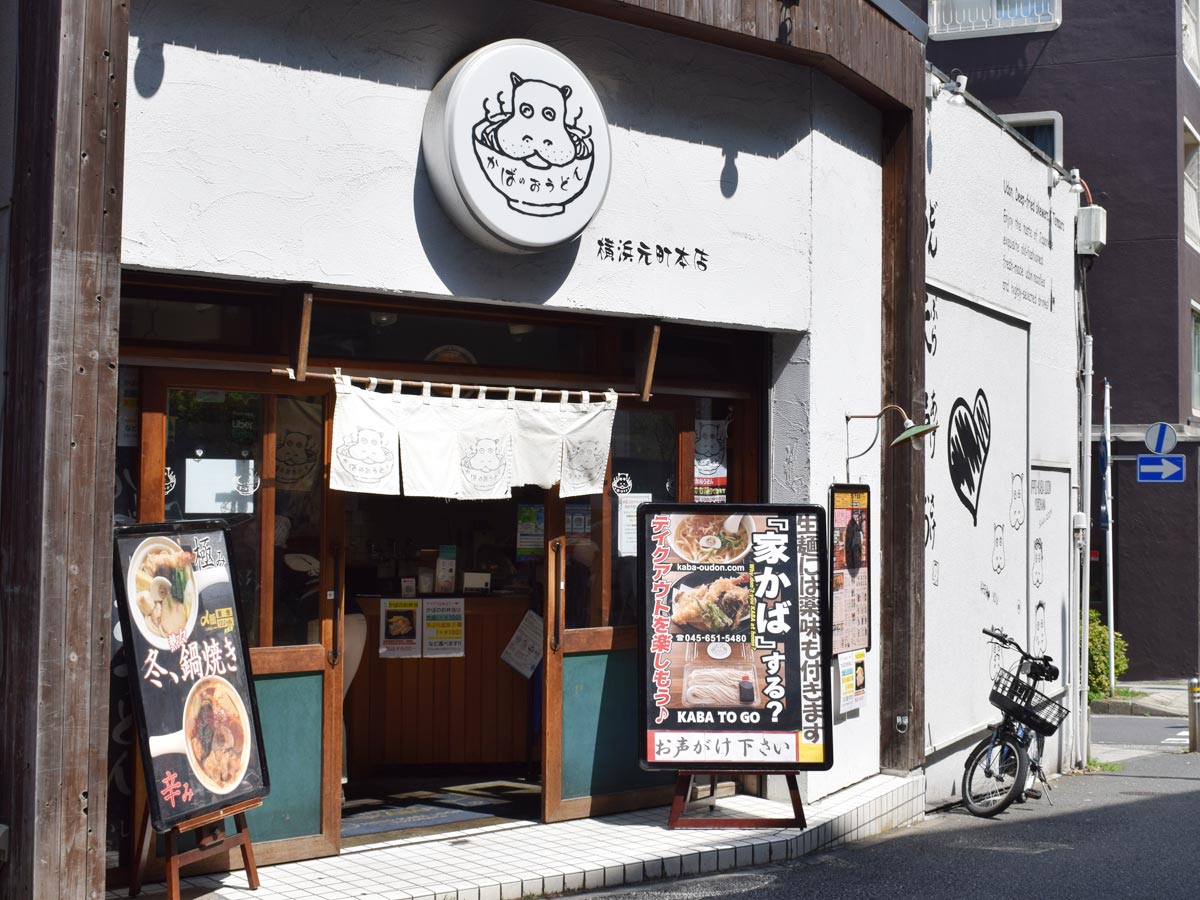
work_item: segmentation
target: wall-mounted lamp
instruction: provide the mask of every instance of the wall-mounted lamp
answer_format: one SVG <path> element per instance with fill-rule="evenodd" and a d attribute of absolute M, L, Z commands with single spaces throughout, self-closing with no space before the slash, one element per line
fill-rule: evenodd
<path fill-rule="evenodd" d="M 1052 167 L 1048 169 L 1048 186 L 1051 190 L 1062 181 L 1066 181 L 1069 185 L 1069 189 L 1071 193 L 1083 193 L 1085 189 L 1078 167 L 1071 169 L 1065 174 Z"/>
<path fill-rule="evenodd" d="M 876 414 L 846 414 L 846 481 L 850 483 L 850 475 L 849 466 L 850 460 L 864 456 L 873 449 L 880 436 L 882 416 L 889 410 L 898 411 L 903 417 L 903 431 L 891 441 L 889 446 L 894 447 L 902 443 L 916 439 L 937 429 L 939 425 L 930 423 L 916 425 L 900 405 L 888 404 Z M 863 451 L 855 455 L 850 455 L 850 445 L 849 424 L 852 419 L 876 419 L 876 432 L 870 445 Z"/>
<path fill-rule="evenodd" d="M 375 311 L 370 312 L 370 320 L 372 325 L 377 328 L 389 327 L 395 324 L 398 320 L 398 314 L 393 312 Z"/>
<path fill-rule="evenodd" d="M 951 72 L 950 80 L 943 82 L 935 74 L 930 74 L 926 82 L 926 99 L 935 99 L 943 90 L 951 95 L 947 101 L 952 104 L 959 105 L 965 104 L 965 93 L 968 81 L 967 77 L 960 69 L 956 68 Z"/>

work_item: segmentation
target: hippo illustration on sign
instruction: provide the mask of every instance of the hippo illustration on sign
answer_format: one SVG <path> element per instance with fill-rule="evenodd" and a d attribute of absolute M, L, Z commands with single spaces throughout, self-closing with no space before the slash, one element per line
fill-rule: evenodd
<path fill-rule="evenodd" d="M 422 152 L 432 188 L 446 214 L 466 235 L 487 248 L 504 253 L 537 253 L 576 240 L 602 207 L 612 172 L 612 149 L 607 121 L 599 95 L 582 70 L 555 48 L 527 39 L 508 39 L 481 47 L 454 65 L 437 83 L 428 98 L 422 132 Z"/>
<path fill-rule="evenodd" d="M 511 94 L 506 105 L 502 91 L 495 96 L 499 111 L 491 112 L 489 98 L 483 100 L 484 117 L 473 129 L 476 157 L 490 184 L 506 198 L 510 209 L 527 215 L 552 216 L 563 213 L 567 205 L 584 191 L 590 181 L 594 157 L 591 129 L 584 130 L 578 125 L 584 111 L 578 106 L 570 123 L 567 103 L 572 95 L 572 87 L 532 78 L 511 72 Z"/>

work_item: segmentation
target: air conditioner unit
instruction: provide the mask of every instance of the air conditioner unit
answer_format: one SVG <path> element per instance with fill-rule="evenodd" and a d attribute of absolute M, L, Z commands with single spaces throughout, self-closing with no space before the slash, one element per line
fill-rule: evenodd
<path fill-rule="evenodd" d="M 1082 207 L 1078 210 L 1076 222 L 1076 254 L 1097 256 L 1105 246 L 1107 238 L 1107 211 L 1102 207 L 1091 205 Z"/>

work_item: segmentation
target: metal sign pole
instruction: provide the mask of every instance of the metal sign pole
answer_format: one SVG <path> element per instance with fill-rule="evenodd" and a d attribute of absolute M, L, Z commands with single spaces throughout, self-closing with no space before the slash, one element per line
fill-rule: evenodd
<path fill-rule="evenodd" d="M 1104 387 L 1104 445 L 1105 449 L 1104 480 L 1105 503 L 1107 512 L 1106 523 L 1106 584 L 1107 606 L 1109 679 L 1110 683 L 1110 696 L 1115 696 L 1115 630 L 1113 572 L 1113 498 L 1111 478 L 1112 466 L 1111 441 L 1111 385 L 1106 377 Z"/>
<path fill-rule="evenodd" d="M 1091 534 L 1092 472 L 1091 466 L 1093 390 L 1092 335 L 1084 335 L 1083 399 L 1081 432 L 1083 449 L 1081 462 L 1083 527 L 1079 530 L 1081 549 L 1080 605 L 1078 621 L 1081 632 L 1079 644 L 1080 654 L 1077 672 L 1077 713 L 1080 739 L 1077 751 L 1079 768 L 1085 768 L 1090 757 L 1090 739 L 1088 715 L 1088 657 L 1091 650 L 1088 643 L 1089 624 L 1091 568 L 1090 564 Z"/>

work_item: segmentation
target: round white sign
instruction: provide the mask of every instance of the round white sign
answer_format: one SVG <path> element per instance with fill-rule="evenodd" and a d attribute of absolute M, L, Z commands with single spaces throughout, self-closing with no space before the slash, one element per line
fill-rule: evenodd
<path fill-rule="evenodd" d="M 1149 426 L 1145 434 L 1145 444 L 1150 451 L 1157 454 L 1166 454 L 1171 452 L 1177 444 L 1177 433 L 1173 426 L 1164 422 L 1159 422 Z"/>
<path fill-rule="evenodd" d="M 488 248 L 513 253 L 537 252 L 571 241 L 579 235 L 601 207 L 610 177 L 611 153 L 607 121 L 601 104 L 590 83 L 573 63 L 551 46 L 514 38 L 489 45 L 462 59 L 439 81 L 430 95 L 423 124 L 422 149 L 431 184 L 444 210 L 461 230 Z"/>

